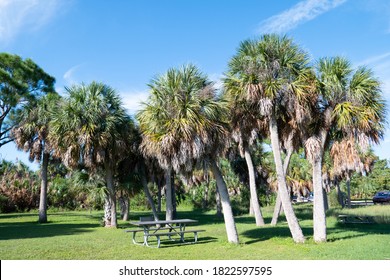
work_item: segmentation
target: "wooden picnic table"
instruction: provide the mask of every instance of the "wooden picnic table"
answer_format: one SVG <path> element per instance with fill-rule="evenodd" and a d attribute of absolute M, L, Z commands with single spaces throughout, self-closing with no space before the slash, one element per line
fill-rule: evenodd
<path fill-rule="evenodd" d="M 187 219 L 175 219 L 173 220 L 144 221 L 129 222 L 131 224 L 136 226 L 142 229 L 125 230 L 128 232 L 132 232 L 133 235 L 132 238 L 134 244 L 147 246 L 152 247 L 149 243 L 149 237 L 156 237 L 157 241 L 157 246 L 159 249 L 161 242 L 161 237 L 164 236 L 168 237 L 171 240 L 176 241 L 171 237 L 177 235 L 180 237 L 180 241 L 183 243 L 185 242 L 184 233 L 194 233 L 194 240 L 193 244 L 197 242 L 198 233 L 205 231 L 200 229 L 186 230 L 186 226 L 189 224 L 193 224 L 198 222 L 197 220 Z M 143 243 L 136 241 L 136 234 L 139 232 L 143 232 Z"/>

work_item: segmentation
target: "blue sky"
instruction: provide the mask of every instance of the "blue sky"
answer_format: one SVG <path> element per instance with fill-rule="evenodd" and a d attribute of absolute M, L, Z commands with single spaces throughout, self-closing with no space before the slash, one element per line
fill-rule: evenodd
<path fill-rule="evenodd" d="M 121 94 L 125 105 L 131 113 L 136 111 L 140 102 L 147 97 L 147 83 L 156 75 L 163 73 L 169 68 L 188 63 L 194 63 L 213 80 L 217 83 L 227 68 L 227 63 L 242 40 L 259 36 L 264 33 L 273 32 L 289 35 L 309 53 L 314 61 L 321 57 L 339 55 L 347 57 L 355 66 L 368 65 L 382 82 L 383 95 L 390 106 L 390 0 L 304 0 L 300 1 L 236 0 L 111 0 L 0 0 L 0 51 L 17 54 L 25 58 L 31 58 L 48 73 L 55 77 L 58 92 L 64 92 L 64 86 L 82 82 L 101 81 L 113 87 Z M 27 162 L 26 153 L 16 151 L 12 143 L 0 148 L 0 157 L 10 160 L 17 158 Z M 390 159 L 390 131 L 388 127 L 384 141 L 374 149 L 380 157 Z"/>

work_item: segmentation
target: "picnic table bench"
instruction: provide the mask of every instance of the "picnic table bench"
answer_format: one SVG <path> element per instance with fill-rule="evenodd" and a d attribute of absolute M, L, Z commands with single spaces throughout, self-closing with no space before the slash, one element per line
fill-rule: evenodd
<path fill-rule="evenodd" d="M 373 218 L 368 216 L 350 215 L 338 215 L 338 220 L 340 223 L 349 224 L 359 224 L 357 223 L 364 224 L 370 224 L 374 223 L 374 222 Z"/>
<path fill-rule="evenodd" d="M 156 237 L 157 243 L 156 247 L 159 248 L 161 244 L 161 237 L 167 236 L 170 240 L 175 241 L 172 237 L 177 235 L 180 239 L 181 243 L 196 243 L 198 240 L 198 232 L 203 232 L 206 230 L 200 229 L 196 229 L 186 230 L 186 224 L 192 224 L 198 222 L 198 221 L 190 219 L 161 220 L 158 221 L 141 219 L 137 222 L 130 222 L 130 224 L 140 227 L 136 229 L 126 230 L 126 232 L 132 233 L 132 240 L 134 244 L 147 246 L 148 247 L 154 247 L 150 244 L 149 239 L 151 237 Z M 192 242 L 185 242 L 185 234 L 192 233 L 194 234 L 194 238 Z M 139 232 L 143 232 L 143 241 L 141 242 L 137 241 L 136 236 Z"/>

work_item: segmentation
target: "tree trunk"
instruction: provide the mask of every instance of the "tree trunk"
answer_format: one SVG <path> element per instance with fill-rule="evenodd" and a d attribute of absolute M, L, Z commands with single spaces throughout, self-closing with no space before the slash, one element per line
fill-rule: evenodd
<path fill-rule="evenodd" d="M 160 181 L 157 186 L 158 190 L 157 199 L 157 212 L 160 213 L 161 213 L 162 197 L 162 185 Z M 161 180 L 156 181 L 158 182 Z"/>
<path fill-rule="evenodd" d="M 204 190 L 202 202 L 202 209 L 205 209 L 203 210 L 207 209 L 208 205 L 208 191 L 209 185 L 207 182 L 204 188 Z"/>
<path fill-rule="evenodd" d="M 323 188 L 323 193 L 324 205 L 324 209 L 325 211 L 329 210 L 329 202 L 327 192 L 325 188 Z"/>
<path fill-rule="evenodd" d="M 345 208 L 343 195 L 340 188 L 340 183 L 337 179 L 336 188 L 337 186 L 337 193 L 338 201 L 342 208 L 344 208 L 344 206 Z"/>
<path fill-rule="evenodd" d="M 174 178 L 172 175 L 171 180 L 172 197 L 173 214 L 173 219 L 176 219 L 177 215 L 177 207 L 176 194 L 176 190 L 174 182 Z"/>
<path fill-rule="evenodd" d="M 143 163 L 141 166 L 141 182 L 149 204 L 152 210 L 153 215 L 155 220 L 158 221 L 158 216 L 154 202 L 149 190 L 146 176 L 145 167 Z"/>
<path fill-rule="evenodd" d="M 281 157 L 280 145 L 277 124 L 275 117 L 271 115 L 269 123 L 270 135 L 275 164 L 277 176 L 278 185 L 278 189 L 281 198 L 283 209 L 284 210 L 288 225 L 294 241 L 297 243 L 304 243 L 305 239 L 301 228 L 299 224 L 293 209 L 292 204 L 290 200 L 287 188 L 285 173 L 283 169 L 283 165 Z"/>
<path fill-rule="evenodd" d="M 351 208 L 351 197 L 350 182 L 350 177 L 347 171 L 346 178 L 347 194 L 347 207 L 350 208 Z"/>
<path fill-rule="evenodd" d="M 313 237 L 315 242 L 319 243 L 320 242 L 326 242 L 327 238 L 326 229 L 326 216 L 324 204 L 324 200 L 322 182 L 322 152 L 320 149 L 313 157 L 313 164 L 312 162 L 313 170 L 313 193 L 314 197 L 313 202 L 313 221 L 314 235 Z"/>
<path fill-rule="evenodd" d="M 129 220 L 130 206 L 130 200 L 128 195 L 124 195 L 126 196 L 122 196 L 121 209 L 121 213 L 122 219 L 123 221 L 127 221 Z"/>
<path fill-rule="evenodd" d="M 111 204 L 109 196 L 109 194 L 107 194 L 105 198 L 104 211 L 104 219 L 103 217 L 104 226 L 109 227 L 111 224 Z"/>
<path fill-rule="evenodd" d="M 249 211 L 249 215 L 252 216 L 254 216 L 254 211 L 252 203 L 252 200 L 250 199 Z M 249 189 L 250 191 L 250 188 Z"/>
<path fill-rule="evenodd" d="M 111 211 L 111 219 L 110 224 L 105 226 L 113 227 L 117 227 L 117 220 L 116 201 L 116 197 L 114 181 L 114 169 L 113 164 L 110 160 L 106 160 L 109 162 L 106 162 L 105 166 L 106 172 L 106 182 L 109 198 L 110 207 Z"/>
<path fill-rule="evenodd" d="M 283 210 L 282 204 L 279 192 L 279 189 L 277 193 L 277 198 L 275 204 L 273 215 L 271 222 L 271 225 L 275 226 L 277 224 L 278 220 L 279 217 Z M 293 149 L 288 149 L 285 160 L 284 159 L 283 168 L 285 176 L 287 175 L 287 171 L 290 161 L 291 157 L 293 153 Z"/>
<path fill-rule="evenodd" d="M 174 213 L 172 199 L 172 192 L 171 173 L 171 167 L 169 167 L 165 172 L 166 185 L 165 190 L 166 188 L 166 220 L 172 220 L 174 216 Z"/>
<path fill-rule="evenodd" d="M 48 181 L 47 174 L 49 158 L 50 157 L 49 153 L 43 153 L 41 172 L 41 187 L 40 192 L 39 213 L 39 223 L 46 223 L 47 221 L 47 201 Z"/>
<path fill-rule="evenodd" d="M 215 161 L 216 160 L 211 160 L 211 169 L 214 176 L 216 180 L 218 190 L 221 198 L 221 202 L 223 211 L 223 213 L 228 240 L 229 242 L 237 244 L 239 243 L 238 233 L 236 227 L 233 214 L 227 187 L 220 170 Z"/>
<path fill-rule="evenodd" d="M 273 215 L 271 222 L 271 225 L 274 226 L 277 224 L 278 220 L 279 217 L 283 210 L 279 191 L 278 189 L 274 208 Z"/>
<path fill-rule="evenodd" d="M 223 216 L 222 211 L 221 197 L 217 186 L 216 191 L 216 216 L 220 218 L 221 217 Z"/>
<path fill-rule="evenodd" d="M 249 180 L 250 192 L 251 206 L 253 210 L 255 217 L 256 222 L 256 226 L 261 226 L 265 225 L 260 206 L 257 193 L 256 186 L 254 167 L 252 159 L 248 148 L 246 146 L 244 153 L 249 173 Z"/>

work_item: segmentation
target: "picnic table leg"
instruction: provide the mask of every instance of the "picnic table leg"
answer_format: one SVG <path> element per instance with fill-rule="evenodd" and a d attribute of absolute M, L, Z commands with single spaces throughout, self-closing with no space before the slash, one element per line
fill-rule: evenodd
<path fill-rule="evenodd" d="M 157 236 L 157 248 L 160 248 L 160 236 Z"/>
<path fill-rule="evenodd" d="M 136 232 L 133 232 L 132 235 L 132 240 L 134 244 L 138 244 L 135 238 Z"/>
<path fill-rule="evenodd" d="M 132 238 L 133 244 L 140 245 L 144 245 L 144 243 L 141 243 L 136 240 L 136 233 L 138 232 L 133 232 L 132 234 Z"/>
<path fill-rule="evenodd" d="M 143 245 L 148 246 L 149 246 L 148 243 L 148 233 L 149 231 L 147 227 L 144 227 L 144 241 Z"/>
<path fill-rule="evenodd" d="M 180 234 L 179 233 L 181 242 L 184 242 L 185 241 L 184 238 L 185 224 L 181 224 L 181 223 L 179 224 Z"/>

